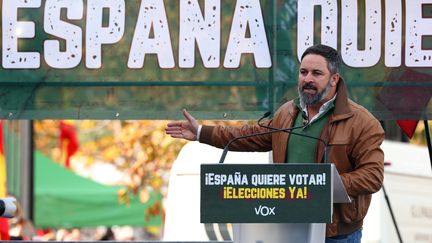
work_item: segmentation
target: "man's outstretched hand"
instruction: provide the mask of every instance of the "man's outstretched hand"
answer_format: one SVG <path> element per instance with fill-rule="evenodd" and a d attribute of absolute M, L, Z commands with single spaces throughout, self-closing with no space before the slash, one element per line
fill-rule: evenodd
<path fill-rule="evenodd" d="M 168 123 L 166 128 L 165 130 L 166 134 L 167 134 L 174 138 L 179 138 L 186 139 L 192 141 L 198 140 L 197 139 L 197 133 L 199 125 L 195 118 L 189 114 L 186 110 L 187 109 L 183 109 L 183 114 L 186 119 L 186 121 L 177 121 Z"/>

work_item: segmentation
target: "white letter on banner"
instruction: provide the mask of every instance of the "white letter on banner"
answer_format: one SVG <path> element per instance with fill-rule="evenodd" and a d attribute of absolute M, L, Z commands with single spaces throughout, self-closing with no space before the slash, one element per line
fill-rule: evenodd
<path fill-rule="evenodd" d="M 141 68 L 144 66 L 145 54 L 156 54 L 158 59 L 159 65 L 162 68 L 174 68 L 175 65 L 174 60 L 168 23 L 166 16 L 166 13 L 163 0 L 143 0 L 141 6 L 139 15 L 131 47 L 128 63 L 128 68 Z M 153 30 L 154 38 L 150 38 L 150 32 L 153 26 Z"/>
<path fill-rule="evenodd" d="M 341 54 L 342 58 L 346 64 L 352 67 L 369 67 L 377 64 L 380 58 L 381 54 L 381 1 L 371 0 L 365 0 L 365 50 L 358 50 L 358 7 L 357 0 L 342 0 L 342 15 L 341 48 Z"/>
<path fill-rule="evenodd" d="M 206 68 L 218 68 L 220 64 L 220 0 L 205 0 L 205 20 L 202 15 L 198 0 L 180 0 L 179 43 L 179 67 L 184 68 L 193 68 L 195 65 L 195 40 L 197 44 L 203 63 Z"/>
<path fill-rule="evenodd" d="M 35 38 L 35 26 L 34 22 L 24 21 L 18 21 L 18 8 L 38 8 L 42 5 L 40 0 L 3 0 L 2 13 L 2 49 L 3 55 L 2 66 L 5 68 L 16 69 L 27 68 L 31 68 L 35 69 L 40 67 L 40 53 L 36 52 L 18 52 L 18 39 L 23 38 Z"/>
<path fill-rule="evenodd" d="M 297 5 L 298 9 L 298 15 L 297 23 L 298 21 L 297 36 L 297 50 L 298 60 L 300 61 L 302 55 L 306 49 L 314 44 L 314 6 L 321 6 L 321 43 L 337 49 L 338 25 L 338 13 L 337 0 L 299 0 Z"/>
<path fill-rule="evenodd" d="M 88 0 L 87 5 L 87 18 L 86 22 L 87 26 L 86 31 L 86 67 L 95 69 L 101 67 L 102 63 L 102 44 L 112 44 L 120 41 L 124 33 L 125 25 L 125 4 L 124 0 Z M 102 27 L 103 13 L 104 8 L 109 10 L 109 22 L 107 27 Z"/>
<path fill-rule="evenodd" d="M 57 68 L 65 68 L 63 69 L 72 68 L 78 66 L 82 57 L 82 31 L 80 27 L 61 21 L 61 8 L 67 8 L 67 18 L 77 20 L 83 18 L 83 8 L 84 10 L 83 2 L 79 0 L 47 0 L 45 4 L 44 21 L 44 29 L 46 33 L 59 37 L 66 40 L 66 51 L 60 51 L 60 41 L 56 40 L 46 40 L 44 43 L 44 54 L 45 60 L 50 67 Z"/>
<path fill-rule="evenodd" d="M 428 67 L 432 66 L 432 50 L 422 50 L 422 37 L 432 35 L 432 18 L 422 18 L 422 11 L 423 5 L 428 4 L 432 4 L 432 0 L 411 0 L 406 2 L 406 33 L 405 54 L 405 58 L 406 66 L 411 67 Z"/>
<path fill-rule="evenodd" d="M 240 65 L 241 55 L 244 53 L 253 53 L 255 64 L 257 68 L 268 68 L 272 66 L 270 55 L 261 8 L 259 0 L 238 0 L 236 4 L 235 11 L 232 23 L 231 30 L 224 61 L 224 67 L 229 68 L 238 68 Z M 247 28 L 249 28 L 250 38 L 246 38 Z"/>
<path fill-rule="evenodd" d="M 402 5 L 401 1 L 387 0 L 385 2 L 385 53 L 385 67 L 399 67 L 401 64 L 402 55 L 401 57 L 402 49 Z"/>

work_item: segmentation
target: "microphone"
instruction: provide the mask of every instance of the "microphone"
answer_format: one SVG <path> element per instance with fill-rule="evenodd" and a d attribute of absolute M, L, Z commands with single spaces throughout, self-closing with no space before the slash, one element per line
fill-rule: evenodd
<path fill-rule="evenodd" d="M 293 132 L 292 130 L 306 127 L 309 123 L 309 121 L 307 117 L 302 113 L 301 113 L 303 120 L 303 126 L 294 127 L 288 130 L 267 126 L 264 125 L 259 122 L 258 123 L 259 126 L 265 128 L 275 131 L 275 132 L 280 131 L 286 132 L 291 134 L 309 138 L 314 139 L 324 144 L 324 163 L 328 163 L 328 144 L 322 139 L 318 137 L 315 137 L 299 133 Z M 267 117 L 271 114 L 269 114 L 265 117 Z M 259 120 L 259 121 L 263 119 L 264 117 L 263 118 Z M 265 115 L 267 114 L 266 112 Z"/>
<path fill-rule="evenodd" d="M 258 125 L 261 127 L 266 128 L 271 130 L 272 131 L 268 131 L 259 133 L 255 133 L 242 136 L 239 136 L 232 139 L 227 143 L 223 150 L 219 163 L 223 163 L 227 154 L 229 146 L 234 142 L 241 139 L 249 138 L 249 137 L 265 135 L 274 133 L 279 132 L 290 132 L 294 129 L 302 128 L 306 126 L 305 125 L 296 127 L 277 129 L 279 128 L 268 127 L 260 124 L 261 120 L 262 120 L 267 117 L 270 116 L 271 112 L 267 111 L 258 121 Z"/>
<path fill-rule="evenodd" d="M 272 112 L 268 111 L 265 113 L 264 114 L 260 119 L 258 119 L 257 123 L 260 124 L 260 122 L 264 119 L 268 117 L 272 114 Z"/>

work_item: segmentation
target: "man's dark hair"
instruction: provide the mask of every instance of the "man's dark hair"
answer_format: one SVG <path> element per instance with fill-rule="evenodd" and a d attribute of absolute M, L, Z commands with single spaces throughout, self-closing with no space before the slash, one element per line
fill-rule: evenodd
<path fill-rule="evenodd" d="M 304 57 L 309 54 L 314 54 L 319 55 L 323 57 L 327 60 L 328 68 L 331 74 L 340 73 L 341 58 L 338 52 L 333 48 L 332 47 L 320 44 L 318 44 L 310 47 L 306 49 L 301 58 L 302 61 Z"/>

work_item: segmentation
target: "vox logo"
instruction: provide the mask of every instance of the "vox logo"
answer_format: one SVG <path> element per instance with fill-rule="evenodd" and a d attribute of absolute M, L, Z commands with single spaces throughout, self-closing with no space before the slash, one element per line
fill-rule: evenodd
<path fill-rule="evenodd" d="M 271 207 L 265 206 L 260 205 L 257 209 L 257 207 L 254 208 L 255 210 L 256 215 L 260 215 L 266 217 L 264 216 L 275 215 L 275 207 Z"/>

